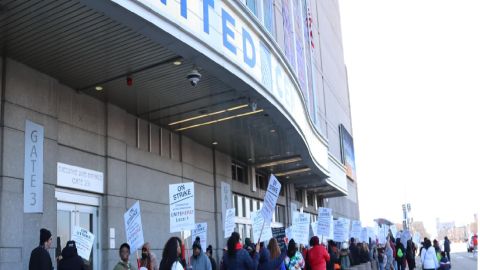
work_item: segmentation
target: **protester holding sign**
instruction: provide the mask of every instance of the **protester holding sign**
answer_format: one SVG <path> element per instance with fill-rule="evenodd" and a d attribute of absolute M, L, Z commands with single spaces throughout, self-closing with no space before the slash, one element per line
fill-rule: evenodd
<path fill-rule="evenodd" d="M 248 252 L 243 248 L 240 242 L 240 236 L 237 232 L 233 232 L 227 242 L 227 252 L 223 255 L 221 265 L 221 270 L 234 270 L 232 269 L 241 270 L 256 270 L 258 265 L 259 259 L 259 255 L 260 245 L 261 244 L 257 243 L 256 248 L 256 252 L 253 258 L 249 256 Z M 164 270 L 163 268 L 159 270 Z"/>
<path fill-rule="evenodd" d="M 286 270 L 285 267 L 284 263 L 283 263 L 286 256 L 286 252 L 285 250 L 281 251 L 278 243 L 276 239 L 272 237 L 269 241 L 267 248 L 268 248 L 270 255 L 268 259 L 267 265 L 267 269 L 271 269 Z"/>
<path fill-rule="evenodd" d="M 197 236 L 193 244 L 192 249 L 193 254 L 190 259 L 190 265 L 191 263 L 192 270 L 212 270 L 211 262 L 210 261 L 208 257 L 203 253 L 201 244 L 200 237 Z"/>
<path fill-rule="evenodd" d="M 58 270 L 84 270 L 85 266 L 82 258 L 78 255 L 76 246 L 75 241 L 68 241 L 65 247 L 62 251 L 62 259 L 59 261 L 58 266 Z"/>

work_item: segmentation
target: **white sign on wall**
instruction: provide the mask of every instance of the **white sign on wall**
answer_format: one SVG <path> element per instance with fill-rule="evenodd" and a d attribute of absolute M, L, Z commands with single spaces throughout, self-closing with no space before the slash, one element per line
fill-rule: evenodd
<path fill-rule="evenodd" d="M 229 209 L 232 208 L 232 194 L 230 184 L 226 183 L 222 181 L 221 184 L 221 195 L 222 215 L 222 224 L 226 225 L 225 224 L 225 218 L 227 214 L 226 212 L 228 208 Z"/>
<path fill-rule="evenodd" d="M 232 232 L 234 231 L 235 225 L 235 219 L 234 221 L 235 215 L 235 208 L 234 208 L 227 209 L 224 227 L 224 237 L 226 238 L 230 237 Z"/>
<path fill-rule="evenodd" d="M 25 141 L 24 164 L 24 213 L 43 213 L 43 154 L 44 132 L 43 126 L 37 124 L 28 120 L 27 119 L 25 127 Z"/>
<path fill-rule="evenodd" d="M 75 241 L 75 243 L 77 250 L 78 255 L 86 260 L 90 260 L 90 254 L 94 243 L 94 239 L 95 239 L 94 235 L 87 230 L 77 226 L 74 226 L 74 230 L 72 231 L 71 240 Z"/>
<path fill-rule="evenodd" d="M 130 252 L 132 253 L 141 247 L 144 243 L 143 229 L 141 219 L 141 214 L 139 202 L 138 200 L 124 215 L 125 228 L 127 241 L 130 246 Z"/>
<path fill-rule="evenodd" d="M 199 223 L 195 224 L 195 228 L 196 229 L 192 230 L 192 244 L 195 240 L 197 236 L 198 237 L 200 238 L 200 242 L 202 249 L 203 252 L 205 252 L 207 247 L 207 237 L 208 225 L 205 221 L 205 223 Z"/>
<path fill-rule="evenodd" d="M 169 185 L 170 207 L 170 233 L 176 232 L 189 231 L 195 229 L 195 218 L 194 195 L 194 182 L 188 183 L 173 184 Z"/>
<path fill-rule="evenodd" d="M 62 163 L 57 163 L 57 185 L 70 188 L 99 193 L 104 193 L 104 182 L 103 173 L 101 172 Z"/>

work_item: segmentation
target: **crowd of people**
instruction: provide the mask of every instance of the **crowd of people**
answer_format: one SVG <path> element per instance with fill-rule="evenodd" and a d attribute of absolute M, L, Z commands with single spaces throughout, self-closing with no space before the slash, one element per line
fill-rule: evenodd
<path fill-rule="evenodd" d="M 349 242 L 340 243 L 330 240 L 324 245 L 317 236 L 311 237 L 308 248 L 296 243 L 294 239 L 285 239 L 285 243 L 278 243 L 276 238 L 271 238 L 266 247 L 263 242 L 254 244 L 247 237 L 242 245 L 239 233 L 233 232 L 229 238 L 220 262 L 220 270 L 339 270 L 370 262 L 372 269 L 387 270 L 395 270 L 416 269 L 417 246 L 410 238 L 405 247 L 400 238 L 395 239 L 390 233 L 383 245 L 370 239 L 368 243 L 358 243 L 352 237 Z M 141 258 L 137 259 L 137 264 L 130 264 L 130 247 L 126 242 L 120 246 L 119 253 L 120 260 L 112 270 L 216 270 L 217 264 L 212 255 L 212 245 L 208 246 L 204 253 L 198 236 L 194 241 L 192 247 L 192 255 L 186 263 L 185 250 L 181 239 L 177 237 L 171 237 L 165 244 L 160 262 L 152 251 L 149 243 L 145 243 L 142 247 Z M 421 264 L 418 269 L 431 270 L 447 270 L 451 268 L 450 255 L 450 240 L 445 237 L 442 251 L 438 241 L 425 238 L 418 253 Z M 52 238 L 50 231 L 41 228 L 39 246 L 32 251 L 29 264 L 29 270 L 52 270 L 53 268 L 48 250 L 51 246 Z M 68 241 L 57 260 L 57 269 L 81 270 L 86 269 L 83 259 L 78 255 L 75 241 Z"/>

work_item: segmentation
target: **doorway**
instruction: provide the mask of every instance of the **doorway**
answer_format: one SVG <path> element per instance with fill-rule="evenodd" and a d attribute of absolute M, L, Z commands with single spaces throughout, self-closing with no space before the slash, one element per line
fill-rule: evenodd
<path fill-rule="evenodd" d="M 74 228 L 76 226 L 83 228 L 95 235 L 94 243 L 92 249 L 89 260 L 84 260 L 86 269 L 93 270 L 99 269 L 99 244 L 98 207 L 94 206 L 68 202 L 63 202 L 57 201 L 57 246 L 59 246 L 63 249 L 68 241 L 71 239 L 71 235 Z M 61 250 L 57 248 L 57 253 Z"/>

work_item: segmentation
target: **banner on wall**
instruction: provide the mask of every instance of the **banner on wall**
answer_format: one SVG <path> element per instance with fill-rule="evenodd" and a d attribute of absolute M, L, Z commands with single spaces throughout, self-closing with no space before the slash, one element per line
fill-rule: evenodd
<path fill-rule="evenodd" d="M 227 209 L 226 214 L 224 228 L 224 237 L 226 238 L 230 237 L 235 227 L 235 208 L 229 208 L 231 209 Z"/>

